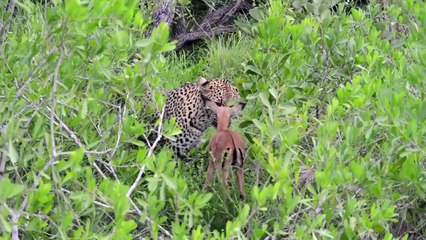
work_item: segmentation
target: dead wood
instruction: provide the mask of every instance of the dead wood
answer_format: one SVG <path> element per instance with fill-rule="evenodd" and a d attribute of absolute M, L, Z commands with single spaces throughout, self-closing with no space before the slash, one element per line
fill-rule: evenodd
<path fill-rule="evenodd" d="M 171 40 L 177 40 L 176 49 L 177 51 L 186 45 L 198 40 L 221 34 L 226 34 L 235 32 L 235 27 L 231 24 L 231 19 L 240 13 L 248 11 L 253 6 L 244 0 L 239 0 L 233 1 L 207 14 L 200 24 L 196 24 L 192 30 L 188 29 L 187 22 L 185 18 L 183 6 L 177 5 L 176 0 L 158 0 L 159 6 L 154 12 L 152 16 L 153 22 L 151 26 L 145 33 L 146 38 L 150 36 L 153 28 L 157 27 L 162 22 L 166 22 L 171 28 Z"/>
<path fill-rule="evenodd" d="M 174 19 L 175 14 L 176 2 L 175 0 L 166 0 L 160 1 L 162 0 L 157 0 L 157 4 L 159 4 L 159 6 L 154 12 L 152 15 L 152 21 L 153 21 L 150 28 L 144 33 L 145 37 L 150 37 L 154 28 L 158 27 L 161 22 L 166 22 L 170 27 Z"/>
<path fill-rule="evenodd" d="M 217 27 L 207 31 L 199 31 L 181 34 L 181 35 L 177 37 L 176 50 L 180 49 L 181 48 L 186 44 L 195 41 L 195 40 L 199 40 L 203 38 L 210 37 L 221 34 L 235 32 L 235 27 L 231 25 L 229 26 L 225 26 Z"/>

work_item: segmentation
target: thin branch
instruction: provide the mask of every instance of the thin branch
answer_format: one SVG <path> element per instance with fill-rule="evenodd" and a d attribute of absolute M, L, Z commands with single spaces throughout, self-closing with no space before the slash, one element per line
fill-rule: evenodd
<path fill-rule="evenodd" d="M 19 212 L 10 211 L 11 217 L 11 219 L 13 223 L 11 234 L 12 238 L 12 240 L 19 240 L 19 232 L 17 224 L 18 220 L 20 216 Z"/>
<path fill-rule="evenodd" d="M 0 46 L 3 44 L 1 44 L 8 33 L 9 31 L 10 24 L 12 21 L 13 15 L 15 10 L 15 6 L 16 4 L 15 0 L 10 0 L 8 8 L 7 12 L 8 11 L 10 15 L 8 21 L 6 20 L 3 24 L 3 26 L 0 26 L 1 27 L 0 30 L 1 34 L 0 39 Z"/>
<path fill-rule="evenodd" d="M 83 145 L 77 136 L 62 120 L 54 113 L 53 114 L 53 119 L 57 121 L 59 126 L 65 130 L 69 136 L 70 137 L 72 138 L 78 147 L 82 147 Z M 47 110 L 51 111 L 52 110 L 48 107 L 47 106 Z"/>
<path fill-rule="evenodd" d="M 173 235 L 167 230 L 160 225 L 155 223 L 153 220 L 148 217 L 146 217 L 146 220 L 151 224 L 156 224 L 161 232 L 167 236 L 168 237 L 172 239 L 173 239 Z M 142 212 L 133 201 L 133 200 L 129 198 L 129 200 L 133 207 L 136 211 L 136 212 L 139 216 L 143 216 L 143 214 Z"/>
<path fill-rule="evenodd" d="M 95 161 L 93 164 L 93 165 L 99 174 L 100 174 L 103 179 L 107 179 L 107 177 L 102 171 L 96 163 Z"/>
<path fill-rule="evenodd" d="M 126 102 L 123 107 L 123 109 L 121 106 L 119 107 L 120 111 L 118 117 L 118 121 L 119 125 L 118 128 L 117 139 L 114 147 L 112 152 L 110 156 L 110 159 L 114 156 L 116 151 L 118 148 L 119 143 L 121 138 L 122 132 L 122 120 L 125 114 L 126 108 Z"/>
<path fill-rule="evenodd" d="M 0 152 L 0 182 L 3 178 L 3 176 L 5 172 L 6 160 L 6 154 L 4 152 Z"/>
<path fill-rule="evenodd" d="M 103 155 L 113 151 L 115 149 L 111 148 L 109 149 L 103 150 L 101 151 L 91 150 L 87 150 L 83 151 L 85 152 L 85 154 L 101 155 Z"/>
<path fill-rule="evenodd" d="M 117 175 L 116 174 L 113 168 L 112 169 L 112 165 L 104 161 L 103 161 L 98 157 L 96 157 L 96 161 L 101 162 L 108 171 L 109 172 L 112 174 L 117 182 L 120 183 L 120 182 Z"/>
<path fill-rule="evenodd" d="M 123 107 L 119 106 L 119 110 L 118 121 L 119 123 L 118 128 L 117 139 L 115 145 L 109 158 L 109 162 L 111 162 L 113 157 L 118 149 L 121 137 L 122 136 L 123 126 L 122 122 L 124 117 L 126 113 L 127 107 L 127 100 L 129 97 L 129 93 L 128 93 L 124 102 Z M 111 164 L 107 163 L 109 170 L 113 175 L 118 183 L 120 183 L 119 179 L 115 172 L 113 167 Z"/>
<path fill-rule="evenodd" d="M 54 137 L 54 111 L 56 103 L 56 96 L 57 86 L 59 79 L 59 70 L 66 53 L 62 51 L 55 69 L 53 80 L 52 97 L 52 101 L 50 115 L 50 134 L 52 149 L 52 157 L 39 173 L 37 176 L 33 185 L 34 188 L 38 186 L 41 178 L 50 166 L 55 162 L 57 155 L 56 151 L 56 147 Z M 12 240 L 19 240 L 18 220 L 22 211 L 26 208 L 28 201 L 28 195 L 26 195 L 20 207 L 19 211 L 12 216 L 12 220 L 13 224 L 12 229 Z"/>
<path fill-rule="evenodd" d="M 146 158 L 148 158 L 152 155 L 154 150 L 158 143 L 161 139 L 162 135 L 161 133 L 163 124 L 164 112 L 165 112 L 165 108 L 164 106 L 160 115 L 160 121 L 157 132 L 158 133 L 157 137 L 154 142 L 151 146 L 147 155 Z M 140 171 L 136 179 L 129 189 L 126 195 L 129 200 L 132 193 L 139 183 L 144 173 L 145 167 L 147 165 L 143 164 L 141 167 Z"/>
<path fill-rule="evenodd" d="M 53 82 L 52 93 L 52 101 L 50 111 L 50 135 L 52 150 L 52 157 L 51 161 L 53 162 L 56 158 L 57 157 L 56 146 L 54 135 L 54 124 L 55 126 L 53 119 L 55 118 L 55 114 L 54 112 L 56 107 L 57 97 L 57 87 L 59 80 L 59 73 L 60 67 L 65 56 L 65 52 L 63 51 L 62 51 L 54 72 Z"/>
<path fill-rule="evenodd" d="M 60 118 L 54 113 L 54 118 L 53 120 L 56 125 L 58 125 L 67 132 L 68 136 L 73 139 L 75 144 L 79 147 L 82 147 L 83 145 L 80 140 L 77 136 Z M 43 115 L 47 117 L 50 121 L 52 121 L 51 117 L 45 113 L 40 109 L 40 107 L 33 103 L 24 95 L 22 95 L 23 98 L 35 108 L 39 111 L 41 111 Z M 93 164 L 95 168 L 101 176 L 105 179 L 107 178 L 96 163 L 95 161 Z M 90 154 L 95 154 L 98 152 L 94 151 L 86 151 Z M 48 111 L 52 110 L 48 107 L 46 107 Z M 65 155 L 66 153 L 57 154 L 58 155 Z M 99 152 L 100 155 L 103 152 Z M 108 151 L 110 150 L 106 150 L 104 151 Z"/>
<path fill-rule="evenodd" d="M 53 226 L 63 235 L 64 235 L 62 231 L 57 225 L 49 216 L 42 214 L 31 213 L 25 212 L 20 212 L 18 213 L 27 217 L 34 217 L 42 219 L 48 220 L 52 226 Z M 13 219 L 14 215 L 18 214 L 15 210 L 11 208 L 5 203 L 4 202 L 4 206 L 9 212 Z"/>
<path fill-rule="evenodd" d="M 36 68 L 31 72 L 29 77 L 27 81 L 21 86 L 17 92 L 16 91 L 15 97 L 18 98 L 22 95 L 30 83 L 35 79 L 34 76 L 44 65 L 45 62 L 38 64 Z"/>
<path fill-rule="evenodd" d="M 95 204 L 108 209 L 113 209 L 113 207 L 104 203 L 102 203 L 98 201 L 94 201 Z"/>
<path fill-rule="evenodd" d="M 118 149 L 121 137 L 122 136 L 123 126 L 122 122 L 124 117 L 126 113 L 127 107 L 127 99 L 129 98 L 129 94 L 127 94 L 125 102 L 123 107 L 119 106 L 119 110 L 118 120 L 119 124 L 118 128 L 117 139 L 115 145 L 109 158 L 109 162 L 111 162 L 113 157 Z M 106 163 L 105 161 L 105 166 L 112 174 L 117 182 L 120 183 L 120 181 L 113 167 L 110 163 Z"/>
<path fill-rule="evenodd" d="M 151 145 L 149 141 L 149 140 L 145 134 L 143 134 L 143 136 L 149 148 L 150 146 L 151 148 Z"/>
<path fill-rule="evenodd" d="M 207 37 L 211 37 L 219 34 L 236 32 L 235 31 L 235 27 L 233 26 L 222 26 L 211 29 L 210 31 L 204 31 L 192 32 L 184 34 L 181 34 L 181 35 L 177 37 L 176 50 L 177 50 L 183 47 L 186 43 L 197 40 Z"/>
<path fill-rule="evenodd" d="M 242 9 L 242 6 L 244 2 L 243 0 L 237 0 L 236 2 L 225 5 L 213 11 L 204 18 L 203 22 L 199 25 L 198 30 L 206 33 L 212 30 L 214 26 L 217 26 L 224 23 L 228 22 L 229 18 L 233 16 L 238 11 Z"/>
<path fill-rule="evenodd" d="M 132 193 L 139 183 L 144 172 L 145 168 L 145 163 L 141 168 L 136 180 L 135 181 L 130 188 L 126 195 L 126 196 L 139 216 L 143 215 L 142 211 L 140 210 L 130 197 Z M 158 134 L 156 139 L 150 148 L 146 158 L 148 158 L 152 155 L 154 150 L 158 143 L 161 139 L 162 135 L 161 132 L 162 130 L 165 107 L 163 107 L 160 117 L 160 122 L 158 128 Z M 161 226 L 157 225 L 162 233 L 166 235 L 168 237 L 173 238 L 172 234 L 165 229 Z M 153 220 L 146 216 L 146 220 L 151 224 L 156 224 Z"/>

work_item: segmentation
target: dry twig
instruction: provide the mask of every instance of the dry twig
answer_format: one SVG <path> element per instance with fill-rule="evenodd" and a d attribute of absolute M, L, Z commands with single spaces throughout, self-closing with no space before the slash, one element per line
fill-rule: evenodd
<path fill-rule="evenodd" d="M 157 137 L 154 142 L 151 146 L 147 155 L 146 158 L 148 158 L 152 155 L 154 150 L 158 143 L 161 139 L 162 136 L 161 131 L 162 131 L 163 119 L 165 110 L 164 106 L 160 115 L 160 121 L 157 132 L 158 133 Z M 126 195 L 128 199 L 129 198 L 130 200 L 130 196 L 139 183 L 144 173 L 145 168 L 146 164 L 142 165 L 139 173 L 136 179 L 129 189 Z"/>
<path fill-rule="evenodd" d="M 145 165 L 146 164 L 142 165 L 139 173 L 136 179 L 132 185 L 129 189 L 126 195 L 136 212 L 139 216 L 142 216 L 142 211 L 141 211 L 130 197 L 132 193 L 135 189 L 139 183 L 145 170 Z M 164 106 L 160 115 L 160 122 L 157 131 L 158 135 L 154 142 L 151 146 L 147 155 L 146 158 L 149 158 L 153 153 L 155 148 L 160 140 L 161 140 L 162 134 L 161 135 L 162 129 L 165 109 Z M 159 224 L 158 226 L 162 233 L 171 238 L 173 237 L 170 232 L 169 232 L 161 226 Z M 146 216 L 146 220 L 151 224 L 156 224 L 153 220 Z"/>
<path fill-rule="evenodd" d="M 16 3 L 15 0 L 10 0 L 9 3 L 7 11 L 10 15 L 8 21 L 6 21 L 2 23 L 0 21 L 0 34 L 1 32 L 0 39 L 0 46 L 3 45 L 1 44 L 8 33 L 9 31 L 10 24 L 13 20 L 12 19 L 14 14 L 15 8 Z"/>
<path fill-rule="evenodd" d="M 39 173 L 37 176 L 33 185 L 33 189 L 39 185 L 40 180 L 49 167 L 53 164 L 56 159 L 57 155 L 55 142 L 54 135 L 54 111 L 56 104 L 56 95 L 57 87 L 59 80 L 59 70 L 63 60 L 66 52 L 62 51 L 55 69 L 53 80 L 52 96 L 52 100 L 50 114 L 50 135 L 52 150 L 52 157 Z M 19 240 L 18 220 L 21 212 L 23 212 L 27 205 L 28 201 L 28 195 L 26 195 L 19 209 L 19 211 L 12 215 L 12 220 L 13 224 L 12 229 L 12 240 Z"/>

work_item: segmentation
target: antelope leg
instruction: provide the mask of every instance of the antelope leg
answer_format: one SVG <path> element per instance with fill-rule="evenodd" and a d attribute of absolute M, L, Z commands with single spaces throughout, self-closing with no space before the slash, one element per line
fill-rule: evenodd
<path fill-rule="evenodd" d="M 224 186 L 228 187 L 228 182 L 231 168 L 233 155 L 233 151 L 231 148 L 228 152 L 228 154 L 227 158 L 224 163 L 224 171 L 222 179 Z"/>
<path fill-rule="evenodd" d="M 243 199 L 245 198 L 244 189 L 244 176 L 242 167 L 237 166 L 235 171 L 237 176 L 237 183 L 239 188 L 240 198 Z"/>
<path fill-rule="evenodd" d="M 209 158 L 209 162 L 207 172 L 206 181 L 204 186 L 205 188 L 209 186 L 211 183 L 214 177 L 215 166 L 214 159 L 211 155 Z"/>

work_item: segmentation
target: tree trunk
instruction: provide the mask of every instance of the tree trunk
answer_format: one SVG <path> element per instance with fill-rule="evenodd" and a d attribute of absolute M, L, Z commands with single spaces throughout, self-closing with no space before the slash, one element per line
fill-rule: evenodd
<path fill-rule="evenodd" d="M 184 7 L 179 5 L 176 6 L 176 0 L 162 0 L 162 1 L 158 8 L 154 12 L 152 16 L 153 24 L 145 33 L 146 38 L 150 36 L 153 28 L 157 27 L 162 22 L 166 22 L 171 28 L 171 39 L 177 40 L 176 49 L 177 51 L 186 45 L 195 41 L 221 34 L 226 34 L 234 32 L 236 30 L 232 23 L 230 23 L 231 18 L 242 12 L 246 12 L 253 7 L 245 0 L 237 0 L 229 3 L 209 13 L 199 25 L 193 30 L 189 30 L 187 25 L 184 13 Z"/>
<path fill-rule="evenodd" d="M 144 33 L 145 37 L 150 37 L 154 28 L 158 27 L 161 22 L 166 22 L 170 27 L 174 19 L 175 14 L 176 2 L 175 0 L 157 0 L 157 4 L 159 4 L 159 7 L 153 12 L 152 17 L 153 22 L 150 28 Z"/>

